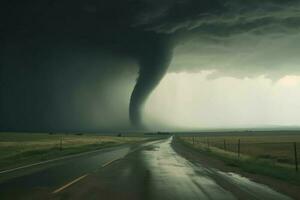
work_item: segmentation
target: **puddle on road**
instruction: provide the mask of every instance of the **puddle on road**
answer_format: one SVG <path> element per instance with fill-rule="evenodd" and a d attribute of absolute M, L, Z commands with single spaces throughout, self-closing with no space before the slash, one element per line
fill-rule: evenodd
<path fill-rule="evenodd" d="M 270 199 L 291 200 L 291 198 L 280 193 L 276 191 L 265 185 L 258 183 L 252 181 L 247 178 L 241 176 L 235 173 L 227 173 L 219 171 L 216 171 L 220 176 L 229 182 L 246 191 L 250 193 L 259 199 Z"/>
<path fill-rule="evenodd" d="M 145 147 L 144 150 L 147 151 L 158 151 L 159 149 L 159 147 L 155 146 L 147 146 L 149 147 Z"/>

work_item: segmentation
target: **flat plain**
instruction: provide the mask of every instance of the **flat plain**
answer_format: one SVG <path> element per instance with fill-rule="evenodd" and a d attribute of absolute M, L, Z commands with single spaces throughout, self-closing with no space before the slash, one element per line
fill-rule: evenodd
<path fill-rule="evenodd" d="M 0 170 L 3 170 L 24 165 L 56 158 L 63 156 L 84 152 L 89 151 L 100 149 L 106 147 L 114 146 L 129 143 L 138 142 L 146 139 L 142 137 L 128 137 L 111 136 L 95 134 L 74 134 L 52 133 L 0 133 Z"/>

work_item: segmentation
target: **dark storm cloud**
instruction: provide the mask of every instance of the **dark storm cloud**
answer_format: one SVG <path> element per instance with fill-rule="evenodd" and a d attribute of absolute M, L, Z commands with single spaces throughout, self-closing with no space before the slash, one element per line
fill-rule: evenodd
<path fill-rule="evenodd" d="M 188 31 L 197 30 L 204 33 L 208 33 L 212 35 L 222 35 L 227 36 L 228 32 L 232 34 L 238 31 L 242 32 L 267 26 L 271 24 L 281 24 L 282 26 L 289 27 L 299 26 L 299 2 L 294 0 L 280 1 L 273 0 L 257 1 L 232 0 L 218 1 L 201 1 L 188 0 L 184 1 L 171 1 L 163 10 L 160 15 L 151 15 L 158 12 L 155 10 L 160 10 L 161 6 L 157 2 L 157 9 L 153 9 L 153 11 L 145 14 L 146 21 L 142 20 L 138 25 L 144 25 L 146 29 L 158 32 L 171 33 L 175 33 L 181 31 Z"/>
<path fill-rule="evenodd" d="M 29 129 L 46 130 L 50 128 L 99 128 L 90 122 L 89 116 L 83 110 L 94 110 L 95 106 L 91 106 L 90 100 L 83 101 L 74 105 L 74 95 L 82 85 L 90 85 L 85 87 L 90 99 L 99 100 L 98 107 L 102 117 L 98 115 L 100 124 L 107 124 L 106 119 L 113 120 L 119 113 L 112 114 L 110 118 L 104 116 L 108 107 L 105 102 L 113 102 L 113 108 L 117 103 L 118 97 L 113 97 L 112 83 L 125 76 L 130 80 L 138 65 L 139 76 L 132 92 L 129 111 L 131 122 L 136 125 L 141 125 L 141 110 L 146 99 L 165 74 L 173 54 L 172 71 L 216 69 L 217 73 L 238 76 L 264 74 L 276 68 L 275 72 L 270 73 L 282 75 L 294 71 L 298 61 L 299 43 L 300 9 L 298 1 L 288 0 L 284 1 L 274 0 L 126 0 L 95 1 L 37 0 L 25 1 L 11 0 L 1 2 L 0 8 L 1 96 L 1 129 Z M 273 48 L 281 48 L 283 50 L 274 52 Z M 107 94 L 112 95 L 112 99 L 108 100 Z M 288 64 L 284 70 L 279 67 Z M 266 46 L 272 41 L 275 45 Z M 94 94 L 97 87 L 99 94 Z M 270 60 L 274 53 L 276 58 Z"/>
<path fill-rule="evenodd" d="M 151 17 L 151 12 L 148 13 L 147 23 L 140 23 L 146 30 L 173 35 L 177 43 L 172 64 L 170 70 L 177 71 L 188 71 L 215 70 L 215 72 L 211 77 L 225 76 L 246 77 L 250 77 L 260 75 L 265 75 L 275 80 L 285 75 L 292 74 L 300 74 L 299 66 L 300 60 L 299 56 L 300 48 L 300 2 L 295 0 L 283 1 L 269 0 L 259 1 L 253 0 L 249 1 L 241 0 L 215 1 L 191 1 L 172 1 L 160 16 Z"/>

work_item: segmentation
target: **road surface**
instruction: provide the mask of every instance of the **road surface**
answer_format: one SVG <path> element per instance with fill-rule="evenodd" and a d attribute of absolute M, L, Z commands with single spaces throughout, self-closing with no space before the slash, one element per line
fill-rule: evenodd
<path fill-rule="evenodd" d="M 204 167 L 198 163 L 191 162 L 186 159 L 175 152 L 171 145 L 172 138 L 149 142 L 133 147 L 127 146 L 113 148 L 61 161 L 44 166 L 39 169 L 30 171 L 26 174 L 13 176 L 13 178 L 0 183 L 0 199 L 100 199 L 117 199 L 115 200 L 124 199 L 133 200 L 137 199 L 154 200 L 175 200 L 179 199 L 186 200 L 193 199 L 210 200 L 215 199 L 228 200 L 235 199 L 288 200 L 290 198 L 273 190 L 267 186 L 253 182 L 252 181 L 237 174 L 231 173 L 227 173 L 211 168 Z"/>

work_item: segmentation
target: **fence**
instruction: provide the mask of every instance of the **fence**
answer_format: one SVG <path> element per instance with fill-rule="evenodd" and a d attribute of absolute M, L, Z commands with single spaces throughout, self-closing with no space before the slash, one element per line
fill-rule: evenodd
<path fill-rule="evenodd" d="M 233 139 L 219 138 L 199 137 L 194 136 L 192 137 L 182 137 L 186 140 L 194 145 L 199 145 L 208 149 L 212 147 L 220 149 L 227 152 L 231 152 L 235 154 L 239 160 L 241 155 L 245 155 L 250 156 L 254 158 L 261 159 L 265 159 L 284 164 L 293 165 L 295 166 L 295 170 L 298 171 L 298 149 L 299 143 L 295 142 L 261 142 L 249 141 L 238 138 Z"/>

